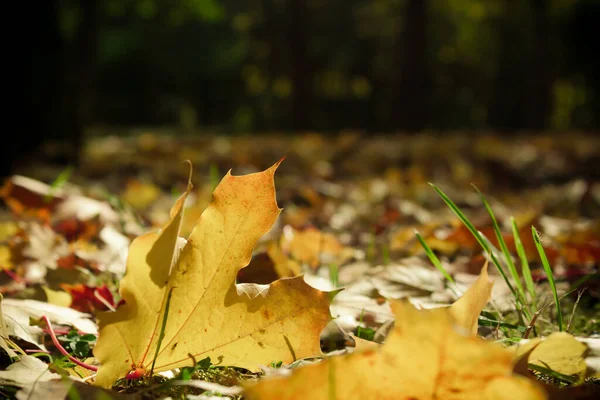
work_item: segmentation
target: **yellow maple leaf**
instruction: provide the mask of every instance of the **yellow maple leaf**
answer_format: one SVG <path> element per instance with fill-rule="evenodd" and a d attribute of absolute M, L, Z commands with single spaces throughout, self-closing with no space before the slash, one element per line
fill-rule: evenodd
<path fill-rule="evenodd" d="M 478 278 L 464 295 L 451 305 L 449 310 L 457 325 L 466 329 L 472 335 L 476 335 L 478 327 L 478 318 L 481 312 L 490 299 L 493 283 L 490 279 L 487 271 L 488 265 L 488 261 L 486 261 L 482 269 Z"/>
<path fill-rule="evenodd" d="M 544 339 L 536 338 L 524 344 L 513 347 L 517 357 L 526 356 L 528 363 L 543 367 L 565 375 L 577 375 L 582 379 L 586 378 L 587 367 L 584 356 L 588 349 L 587 346 L 568 333 L 564 332 L 554 332 Z"/>
<path fill-rule="evenodd" d="M 328 358 L 322 362 L 298 368 L 290 376 L 266 378 L 256 383 L 246 384 L 246 393 L 249 399 L 347 399 L 351 398 L 370 399 L 449 399 L 510 399 L 535 400 L 548 399 L 545 391 L 533 381 L 521 376 L 512 374 L 514 355 L 499 344 L 485 341 L 473 334 L 472 319 L 479 314 L 487 301 L 491 287 L 487 277 L 487 264 L 483 269 L 479 279 L 464 295 L 465 301 L 457 301 L 458 306 L 421 310 L 417 310 L 407 301 L 391 303 L 397 322 L 382 346 L 355 352 L 346 356 Z"/>
<path fill-rule="evenodd" d="M 176 251 L 186 192 L 173 207 L 170 220 L 160 233 L 151 233 L 135 238 L 130 247 L 126 274 L 119 288 L 126 303 L 115 312 L 99 314 L 100 327 L 99 336 L 94 353 L 101 364 L 95 384 L 107 387 L 133 370 L 139 374 L 169 370 L 191 364 L 190 354 L 198 360 L 209 356 L 214 364 L 239 366 L 255 371 L 273 361 L 291 362 L 298 358 L 321 354 L 319 334 L 330 319 L 328 294 L 312 288 L 300 277 L 278 280 L 269 285 L 235 284 L 237 272 L 249 263 L 253 249 L 261 237 L 270 230 L 280 212 L 275 199 L 274 174 L 279 162 L 263 172 L 240 176 L 226 175 L 213 193 L 213 198 L 180 252 Z M 159 335 L 164 324 L 164 336 Z"/>

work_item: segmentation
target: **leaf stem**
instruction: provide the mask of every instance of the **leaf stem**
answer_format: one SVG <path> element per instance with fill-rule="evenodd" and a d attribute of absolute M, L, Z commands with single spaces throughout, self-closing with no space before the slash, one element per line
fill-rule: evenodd
<path fill-rule="evenodd" d="M 154 370 L 156 360 L 158 356 L 162 342 L 164 338 L 167 321 L 170 305 L 171 298 L 174 287 L 171 287 L 168 294 L 165 307 L 165 312 L 161 327 L 161 331 L 160 331 L 156 349 L 155 356 L 154 356 L 150 372 L 150 375 L 152 375 Z"/>
<path fill-rule="evenodd" d="M 51 324 L 49 320 L 45 315 L 40 318 L 45 322 L 48 327 L 48 333 L 49 333 L 53 343 L 60 353 L 64 355 L 69 358 L 69 360 L 78 365 L 89 370 L 96 372 L 98 371 L 98 367 L 84 363 L 69 354 L 60 343 L 57 338 Z"/>

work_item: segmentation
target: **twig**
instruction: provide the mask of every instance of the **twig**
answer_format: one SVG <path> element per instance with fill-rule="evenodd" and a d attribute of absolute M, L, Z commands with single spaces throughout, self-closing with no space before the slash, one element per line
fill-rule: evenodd
<path fill-rule="evenodd" d="M 22 277 L 21 277 L 17 274 L 7 269 L 6 269 L 1 270 L 5 273 L 12 279 L 16 282 L 19 283 L 26 283 L 26 280 Z"/>
<path fill-rule="evenodd" d="M 576 300 L 566 328 L 565 331 L 569 331 L 579 302 L 583 294 L 587 288 L 587 287 L 582 288 L 584 289 L 578 290 L 577 300 L 576 298 Z"/>
<path fill-rule="evenodd" d="M 96 298 L 110 310 L 110 311 L 115 312 L 116 310 L 110 303 L 106 298 L 102 297 L 97 289 L 95 289 L 93 293 L 95 298 Z"/>
<path fill-rule="evenodd" d="M 531 331 L 534 327 L 536 321 L 539 316 L 545 309 L 551 305 L 552 305 L 552 302 L 548 302 L 550 303 L 547 303 L 535 312 L 527 328 L 523 334 L 521 339 L 527 339 Z M 557 299 L 559 301 L 574 291 L 575 290 L 573 290 L 564 294 Z"/>
<path fill-rule="evenodd" d="M 47 324 L 52 341 L 55 346 L 59 351 L 62 354 L 69 358 L 69 360 L 78 365 L 89 370 L 96 372 L 98 371 L 98 367 L 84 363 L 80 361 L 76 358 L 70 355 L 59 342 L 56 336 L 49 320 L 45 315 L 40 318 Z"/>

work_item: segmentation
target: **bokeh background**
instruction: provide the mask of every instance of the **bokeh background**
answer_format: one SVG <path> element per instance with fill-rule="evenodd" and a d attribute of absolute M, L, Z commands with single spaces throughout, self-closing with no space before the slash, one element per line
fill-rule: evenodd
<path fill-rule="evenodd" d="M 70 163 L 76 162 L 84 138 L 138 127 L 163 127 L 176 134 L 288 132 L 311 131 L 332 134 L 349 129 L 371 132 L 475 131 L 490 130 L 513 134 L 525 131 L 596 131 L 600 124 L 600 28 L 600 0 L 246 0 L 44 0 L 38 4 L 22 6 L 27 17 L 26 74 L 24 109 L 27 116 L 15 137 L 16 142 L 3 159 L 3 171 L 50 140 L 64 144 L 56 157 Z"/>

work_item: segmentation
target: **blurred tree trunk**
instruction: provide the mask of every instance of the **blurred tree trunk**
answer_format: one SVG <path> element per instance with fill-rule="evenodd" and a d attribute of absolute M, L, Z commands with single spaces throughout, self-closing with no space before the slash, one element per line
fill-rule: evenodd
<path fill-rule="evenodd" d="M 282 14 L 286 11 L 279 8 L 274 0 L 265 0 L 262 7 L 264 18 L 264 22 L 259 36 L 270 46 L 265 68 L 270 88 L 276 78 L 286 72 L 284 64 L 286 48 L 283 44 L 285 43 L 285 37 L 282 44 L 282 37 L 281 33 L 285 31 L 285 24 L 282 24 Z M 263 106 L 270 112 L 260 112 L 261 124 L 261 128 L 271 128 L 280 129 L 282 126 L 287 127 L 285 122 L 281 120 L 282 115 L 273 111 L 273 109 L 277 109 L 271 89 L 268 89 L 263 97 Z M 284 111 L 283 115 L 285 119 L 286 114 Z"/>
<path fill-rule="evenodd" d="M 575 111 L 572 122 L 577 128 L 591 130 L 596 132 L 600 131 L 600 72 L 600 54 L 597 41 L 590 38 L 600 37 L 600 2 L 596 0 L 581 0 L 574 3 L 570 14 L 565 22 L 564 33 L 568 58 L 570 62 L 569 69 L 570 74 L 581 74 L 585 80 L 587 96 L 585 106 Z"/>
<path fill-rule="evenodd" d="M 14 74 L 5 74 L 10 80 L 14 76 L 22 76 L 23 81 L 22 86 L 17 86 L 17 94 L 14 99 L 8 98 L 12 106 L 16 107 L 15 114 L 19 116 L 14 127 L 10 126 L 9 135 L 2 147 L 0 158 L 0 178 L 4 178 L 15 172 L 19 166 L 28 164 L 30 159 L 39 157 L 37 151 L 47 136 L 54 136 L 59 130 L 60 93 L 61 87 L 59 81 L 62 46 L 58 20 L 59 0 L 47 0 L 33 6 L 27 2 L 18 2 L 11 4 L 10 15 L 26 16 L 26 24 L 14 33 L 14 37 L 7 41 L 6 66 L 14 68 Z"/>
<path fill-rule="evenodd" d="M 519 23 L 515 20 L 514 9 L 517 5 L 513 0 L 503 0 L 504 12 L 497 20 L 492 22 L 496 26 L 498 46 L 498 56 L 497 71 L 492 83 L 491 97 L 488 106 L 488 123 L 493 128 L 505 131 L 520 129 L 525 125 L 525 113 L 527 109 L 527 65 L 531 63 L 526 55 L 527 51 L 523 46 L 524 40 L 519 29 Z"/>
<path fill-rule="evenodd" d="M 428 116 L 428 101 L 430 90 L 430 79 L 427 62 L 427 52 L 428 44 L 427 35 L 428 11 L 428 0 L 407 0 L 404 16 L 403 27 L 400 34 L 399 43 L 402 47 L 399 53 L 400 59 L 398 63 L 400 73 L 396 97 L 396 121 L 398 128 L 410 131 L 418 131 L 426 127 Z"/>
<path fill-rule="evenodd" d="M 310 25 L 310 19 L 308 5 L 306 0 L 289 0 L 288 18 L 287 18 L 289 26 L 287 42 L 291 51 L 292 77 L 293 92 L 291 102 L 291 109 L 293 129 L 300 130 L 306 129 L 310 127 L 310 112 L 313 102 L 313 80 L 314 70 L 310 63 L 308 53 Z"/>
<path fill-rule="evenodd" d="M 91 123 L 95 94 L 95 73 L 97 57 L 98 17 L 98 0 L 79 0 L 78 7 L 81 14 L 81 19 L 77 27 L 73 40 L 69 49 L 64 68 L 66 91 L 63 100 L 64 109 L 63 118 L 63 131 L 59 136 L 67 142 L 59 161 L 75 165 L 79 163 L 84 136 L 84 128 Z"/>
<path fill-rule="evenodd" d="M 551 92 L 553 69 L 551 64 L 549 50 L 549 39 L 551 34 L 550 23 L 548 16 L 548 0 L 534 0 L 533 5 L 534 45 L 533 58 L 531 66 L 531 84 L 529 98 L 529 102 L 527 124 L 528 128 L 535 130 L 543 130 L 547 128 L 552 106 L 552 101 Z"/>

